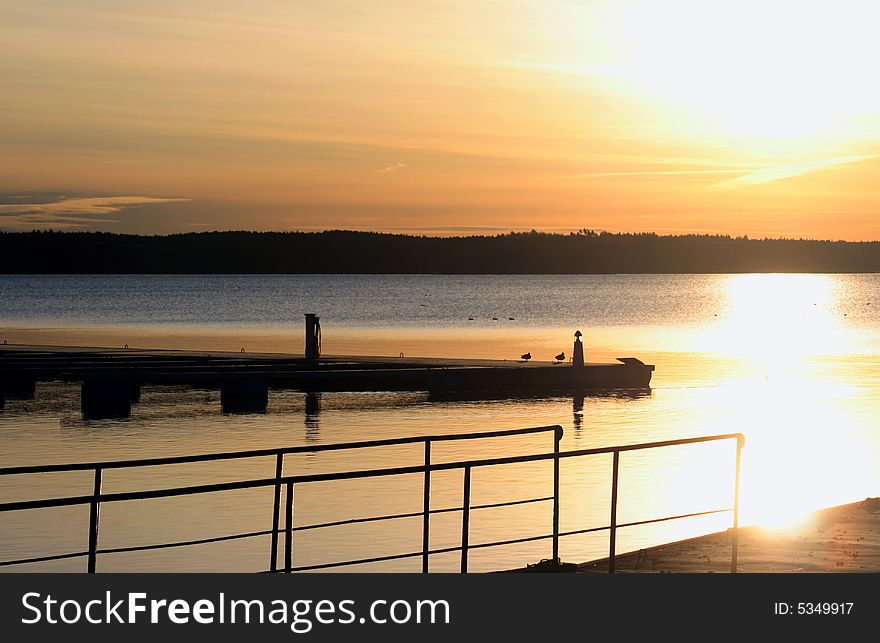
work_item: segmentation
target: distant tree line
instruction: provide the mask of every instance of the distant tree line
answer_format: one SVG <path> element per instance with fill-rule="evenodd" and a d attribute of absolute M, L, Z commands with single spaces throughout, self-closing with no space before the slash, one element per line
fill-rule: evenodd
<path fill-rule="evenodd" d="M 0 274 L 213 273 L 408 273 L 479 274 L 570 273 L 574 274 L 637 273 L 842 272 L 880 272 L 880 242 L 855 242 L 782 239 L 754 239 L 716 235 L 688 235 L 662 236 L 651 233 L 636 234 L 597 232 L 585 229 L 571 234 L 552 234 L 533 231 L 492 236 L 438 237 L 347 231 L 303 232 L 210 232 L 150 236 L 92 232 L 67 232 L 45 231 L 0 233 Z"/>

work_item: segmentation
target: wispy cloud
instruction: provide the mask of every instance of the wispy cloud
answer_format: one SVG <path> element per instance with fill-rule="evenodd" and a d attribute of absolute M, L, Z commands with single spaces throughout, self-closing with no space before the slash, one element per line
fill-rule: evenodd
<path fill-rule="evenodd" d="M 595 65 L 553 62 L 510 61 L 503 65 L 507 67 L 522 69 L 544 73 L 554 73 L 579 76 L 591 76 L 624 77 L 631 76 L 635 73 L 633 69 L 625 66 L 615 65 Z"/>
<path fill-rule="evenodd" d="M 391 165 L 378 170 L 371 172 L 375 174 L 380 174 L 392 172 L 407 167 L 406 165 L 398 161 Z"/>
<path fill-rule="evenodd" d="M 146 197 L 141 196 L 116 196 L 112 197 L 62 197 L 54 201 L 40 203 L 0 204 L 0 214 L 24 215 L 29 214 L 84 215 L 98 215 L 111 214 L 132 206 L 172 202 L 188 201 L 190 199 L 180 198 Z"/>
<path fill-rule="evenodd" d="M 650 176 L 684 175 L 727 174 L 739 174 L 748 170 L 740 169 L 690 169 L 688 170 L 656 170 L 634 171 L 621 171 L 601 172 L 583 173 L 569 176 L 574 178 L 609 177 Z"/>
<path fill-rule="evenodd" d="M 756 185 L 768 183 L 801 175 L 839 165 L 854 163 L 878 158 L 880 155 L 873 154 L 869 155 L 856 155 L 842 156 L 799 163 L 763 168 L 735 178 L 724 181 L 714 186 L 718 188 L 731 188 L 748 185 Z"/>
<path fill-rule="evenodd" d="M 855 163 L 880 158 L 878 154 L 840 156 L 811 161 L 767 167 L 737 167 L 657 170 L 603 171 L 567 175 L 567 178 L 601 178 L 624 177 L 675 176 L 728 175 L 733 174 L 738 176 L 710 185 L 714 188 L 733 188 L 742 186 L 763 184 L 794 177 L 840 165 Z"/>
<path fill-rule="evenodd" d="M 53 227 L 59 229 L 88 227 L 98 224 L 118 223 L 118 219 L 106 218 L 129 208 L 137 206 L 190 201 L 184 198 L 149 197 L 141 196 L 113 196 L 109 197 L 60 197 L 52 201 L 35 203 L 0 204 L 0 229 L 20 229 Z"/>

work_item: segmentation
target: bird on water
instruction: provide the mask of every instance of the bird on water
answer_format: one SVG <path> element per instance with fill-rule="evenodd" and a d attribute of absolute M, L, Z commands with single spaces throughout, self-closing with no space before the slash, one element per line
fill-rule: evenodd
<path fill-rule="evenodd" d="M 559 363 L 565 360 L 565 353 L 563 352 L 555 356 L 555 359 L 557 363 Z"/>
<path fill-rule="evenodd" d="M 530 352 L 524 353 L 526 354 L 521 355 L 521 359 L 526 362 L 531 359 L 531 355 Z"/>

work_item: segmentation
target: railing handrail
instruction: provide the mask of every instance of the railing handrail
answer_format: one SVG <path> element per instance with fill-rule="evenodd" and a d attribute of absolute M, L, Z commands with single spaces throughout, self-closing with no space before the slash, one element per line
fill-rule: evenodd
<path fill-rule="evenodd" d="M 254 458 L 300 453 L 309 453 L 389 446 L 407 444 L 475 439 L 531 434 L 562 430 L 559 425 L 547 425 L 547 426 L 479 432 L 413 436 L 328 444 L 304 445 L 289 447 L 260 449 L 230 452 L 221 452 L 183 456 L 175 456 L 96 462 L 21 466 L 0 468 L 0 476 L 40 473 L 50 473 L 63 472 L 134 468 L 224 460 Z"/>
<path fill-rule="evenodd" d="M 141 491 L 118 492 L 107 494 L 97 494 L 5 503 L 0 504 L 0 512 L 87 504 L 145 499 L 151 499 L 265 487 L 289 483 L 294 484 L 390 476 L 520 463 L 621 452 L 733 439 L 742 445 L 745 439 L 742 433 L 731 433 L 626 445 L 524 455 L 417 465 L 373 469 L 262 478 L 248 480 Z"/>
<path fill-rule="evenodd" d="M 5 475 L 54 471 L 94 470 L 94 490 L 90 495 L 1 503 L 0 512 L 90 504 L 88 551 L 0 561 L 0 567 L 88 556 L 88 572 L 95 573 L 97 556 L 101 554 L 180 547 L 271 535 L 270 573 L 314 570 L 422 556 L 422 573 L 428 572 L 429 558 L 433 554 L 461 551 L 461 573 L 468 571 L 468 550 L 552 539 L 552 559 L 559 562 L 559 538 L 567 536 L 609 530 L 608 572 L 615 572 L 616 532 L 620 528 L 732 511 L 731 572 L 737 570 L 740 458 L 745 439 L 742 433 L 733 433 L 565 451 L 559 451 L 563 428 L 555 426 L 433 436 L 421 436 L 357 442 L 176 457 L 41 467 L 22 467 L 0 470 Z M 732 439 L 737 441 L 733 507 L 617 524 L 617 498 L 620 452 L 709 442 Z M 275 489 L 272 529 L 184 541 L 106 549 L 98 548 L 99 507 L 105 502 L 140 500 L 265 487 Z M 423 511 L 367 517 L 293 527 L 293 495 L 295 484 L 413 474 L 424 475 Z M 350 524 L 415 517 L 422 515 L 422 551 L 294 567 L 292 560 L 293 534 L 297 531 Z M 210 484 L 105 494 L 102 490 L 103 468 L 112 469 L 263 456 L 276 456 L 275 477 Z M 559 528 L 560 459 L 603 454 L 613 454 L 610 525 L 562 532 Z M 282 476 L 284 455 L 288 453 L 363 448 L 413 443 L 424 443 L 424 465 L 286 476 Z M 551 460 L 553 464 L 553 496 L 478 505 L 471 505 L 471 472 L 477 467 Z M 470 544 L 469 539 L 469 511 L 553 500 L 552 534 Z M 431 444 L 435 441 L 473 439 L 545 432 L 554 431 L 553 452 L 437 463 L 431 462 Z M 462 469 L 464 473 L 463 499 L 460 507 L 432 509 L 430 505 L 431 472 Z M 462 538 L 459 547 L 430 549 L 429 522 L 431 514 L 462 511 Z M 284 566 L 279 570 L 277 563 L 279 538 L 284 535 Z M 281 486 L 285 487 L 285 526 L 281 528 Z"/>

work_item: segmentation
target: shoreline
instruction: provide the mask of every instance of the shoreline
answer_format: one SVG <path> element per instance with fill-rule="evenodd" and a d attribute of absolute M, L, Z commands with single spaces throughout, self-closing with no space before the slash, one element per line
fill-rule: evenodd
<path fill-rule="evenodd" d="M 774 529 L 757 526 L 740 527 L 739 534 L 737 572 L 743 573 L 880 573 L 880 498 L 875 497 L 848 504 L 818 510 L 798 525 L 783 529 Z M 706 535 L 617 555 L 615 559 L 615 568 L 617 573 L 728 573 L 730 569 L 731 549 L 730 530 Z M 577 571 L 583 573 L 607 573 L 608 558 L 577 564 Z"/>

